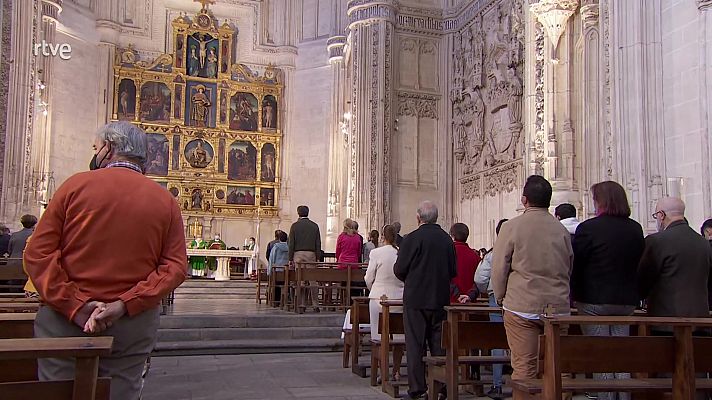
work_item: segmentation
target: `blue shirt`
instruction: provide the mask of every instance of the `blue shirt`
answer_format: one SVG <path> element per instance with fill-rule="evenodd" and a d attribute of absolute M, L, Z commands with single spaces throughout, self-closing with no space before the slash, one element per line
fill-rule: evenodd
<path fill-rule="evenodd" d="M 273 266 L 284 266 L 288 264 L 289 260 L 289 248 L 287 242 L 277 242 L 271 248 L 268 266 L 268 275 L 271 274 L 271 270 Z"/>

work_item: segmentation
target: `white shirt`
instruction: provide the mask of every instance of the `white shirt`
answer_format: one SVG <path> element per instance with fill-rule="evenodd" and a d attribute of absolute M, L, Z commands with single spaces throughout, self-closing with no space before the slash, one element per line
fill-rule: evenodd
<path fill-rule="evenodd" d="M 402 299 L 404 287 L 404 283 L 395 276 L 393 269 L 398 253 L 396 249 L 390 245 L 385 245 L 371 251 L 369 263 L 365 276 L 366 285 L 370 290 L 369 298 L 374 299 L 380 299 L 384 294 L 390 299 Z"/>

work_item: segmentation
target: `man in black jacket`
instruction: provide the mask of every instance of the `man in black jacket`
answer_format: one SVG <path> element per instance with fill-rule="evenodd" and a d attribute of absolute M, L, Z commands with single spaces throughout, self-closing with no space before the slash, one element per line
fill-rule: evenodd
<path fill-rule="evenodd" d="M 302 205 L 297 208 L 299 218 L 296 222 L 292 224 L 288 237 L 288 247 L 289 261 L 296 263 L 316 263 L 321 256 L 321 242 L 319 226 L 308 218 L 309 210 L 307 206 Z M 302 295 L 302 299 L 307 300 L 306 297 L 310 298 L 313 308 L 319 313 L 318 302 L 318 292 L 316 287 L 312 287 Z M 306 308 L 305 303 L 298 306 Z M 307 285 L 312 286 L 310 281 Z"/>
<path fill-rule="evenodd" d="M 638 286 L 643 298 L 647 298 L 648 314 L 652 316 L 685 317 L 709 317 L 708 288 L 712 263 L 712 251 L 708 242 L 689 227 L 684 217 L 685 206 L 681 199 L 668 197 L 659 200 L 653 217 L 657 220 L 659 232 L 646 237 L 646 245 L 638 270 Z"/>
<path fill-rule="evenodd" d="M 437 224 L 438 212 L 437 208 L 432 202 L 426 201 L 421 204 L 417 211 L 418 228 L 403 239 L 394 268 L 395 276 L 405 283 L 403 299 L 404 303 L 404 323 L 406 343 L 406 351 L 410 355 L 407 366 L 409 389 L 405 398 L 417 399 L 425 394 L 427 390 L 425 379 L 425 366 L 422 358 L 426 354 L 426 344 L 432 355 L 446 355 L 441 346 L 441 324 L 447 318 L 443 307 L 449 304 L 451 279 L 456 276 L 456 260 L 453 241 L 447 233 Z"/>

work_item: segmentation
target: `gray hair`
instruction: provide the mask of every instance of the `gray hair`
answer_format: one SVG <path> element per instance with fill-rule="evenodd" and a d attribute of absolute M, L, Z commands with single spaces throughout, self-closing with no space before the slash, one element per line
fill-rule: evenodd
<path fill-rule="evenodd" d="M 423 201 L 419 206 L 417 210 L 417 214 L 419 218 L 422 223 L 436 223 L 438 218 L 438 211 L 437 207 L 433 202 L 429 201 Z"/>
<path fill-rule="evenodd" d="M 125 121 L 119 121 L 117 122 L 112 122 L 100 128 L 96 135 L 100 139 L 110 143 L 113 155 L 123 157 L 137 162 L 142 165 L 147 161 L 147 135 L 143 130 L 135 125 Z"/>

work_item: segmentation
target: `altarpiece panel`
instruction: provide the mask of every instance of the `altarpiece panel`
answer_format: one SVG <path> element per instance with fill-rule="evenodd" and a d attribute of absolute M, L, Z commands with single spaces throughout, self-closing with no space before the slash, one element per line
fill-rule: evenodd
<path fill-rule="evenodd" d="M 115 83 L 113 119 L 130 121 L 142 127 L 149 135 L 146 173 L 172 193 L 187 216 L 276 216 L 278 211 L 279 169 L 282 130 L 280 116 L 283 88 L 281 71 L 271 66 L 249 66 L 235 62 L 237 29 L 225 23 L 221 26 L 206 5 L 192 19 L 182 15 L 172 21 L 173 53 L 161 55 L 152 60 L 142 60 L 132 46 L 118 52 L 115 67 Z"/>

